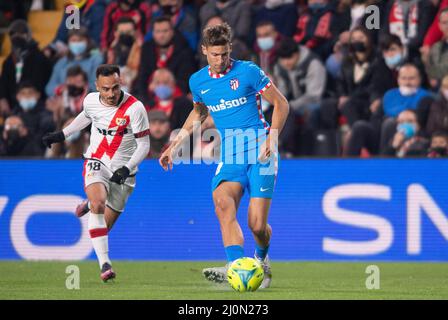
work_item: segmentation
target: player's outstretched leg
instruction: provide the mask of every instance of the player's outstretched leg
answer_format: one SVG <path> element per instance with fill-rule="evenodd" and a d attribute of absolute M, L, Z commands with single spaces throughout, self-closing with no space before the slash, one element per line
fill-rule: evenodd
<path fill-rule="evenodd" d="M 249 206 L 248 220 L 248 224 L 253 234 L 256 243 L 255 258 L 259 261 L 263 268 L 265 276 L 261 285 L 260 288 L 267 288 L 270 286 L 272 279 L 272 273 L 268 253 L 272 230 L 271 226 L 267 224 L 267 220 L 271 202 L 271 199 L 265 198 L 251 198 Z"/>
<path fill-rule="evenodd" d="M 105 282 L 116 277 L 116 275 L 112 268 L 112 264 L 109 258 L 108 251 L 108 229 L 105 218 L 106 202 L 107 193 L 106 188 L 102 183 L 93 183 L 86 188 L 86 193 L 90 203 L 90 212 L 88 224 L 89 231 L 93 246 L 98 259 L 101 271 L 101 279 Z"/>
<path fill-rule="evenodd" d="M 227 269 L 231 262 L 244 256 L 243 244 L 244 242 L 243 234 L 240 226 L 236 218 L 236 214 L 242 194 L 242 188 L 240 184 L 236 182 L 223 182 L 217 187 L 213 193 L 213 198 L 215 206 L 215 211 L 220 223 L 221 232 L 227 258 L 227 262 L 226 266 L 220 267 L 215 267 L 203 269 L 203 273 L 207 280 L 220 283 L 227 281 Z"/>

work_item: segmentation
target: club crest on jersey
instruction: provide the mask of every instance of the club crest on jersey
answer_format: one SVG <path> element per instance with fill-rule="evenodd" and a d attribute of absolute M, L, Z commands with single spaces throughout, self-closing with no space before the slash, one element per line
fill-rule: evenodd
<path fill-rule="evenodd" d="M 238 89 L 239 85 L 239 80 L 235 78 L 236 79 L 231 79 L 230 81 L 230 85 L 231 89 L 236 90 Z"/>
<path fill-rule="evenodd" d="M 116 118 L 115 122 L 117 126 L 123 126 L 127 124 L 127 122 L 126 118 Z"/>

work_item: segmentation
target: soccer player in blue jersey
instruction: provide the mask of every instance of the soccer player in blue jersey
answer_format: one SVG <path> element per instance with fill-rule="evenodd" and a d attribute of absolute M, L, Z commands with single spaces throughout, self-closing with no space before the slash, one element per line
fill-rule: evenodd
<path fill-rule="evenodd" d="M 182 143 L 193 131 L 194 124 L 205 120 L 209 115 L 213 118 L 215 125 L 221 136 L 221 161 L 212 182 L 212 191 L 216 214 L 219 219 L 223 241 L 228 262 L 226 266 L 204 269 L 203 273 L 209 281 L 222 282 L 227 280 L 226 271 L 231 262 L 244 256 L 242 231 L 236 217 L 237 210 L 244 191 L 248 190 L 250 197 L 248 216 L 248 223 L 256 242 L 255 258 L 259 260 L 265 271 L 265 277 L 261 287 L 266 288 L 270 286 L 272 275 L 267 253 L 269 248 L 272 231 L 271 227 L 267 222 L 278 166 L 278 156 L 276 139 L 283 127 L 289 112 L 289 106 L 287 100 L 259 67 L 252 62 L 233 60 L 229 57 L 232 49 L 231 38 L 231 30 L 228 24 L 224 23 L 219 25 L 208 27 L 203 32 L 202 53 L 207 56 L 208 65 L 191 76 L 189 83 L 193 98 L 194 108 L 187 119 L 181 132 L 159 159 L 160 164 L 165 170 L 172 169 L 174 155 Z M 274 106 L 271 126 L 265 121 L 261 108 L 261 99 L 265 99 Z"/>

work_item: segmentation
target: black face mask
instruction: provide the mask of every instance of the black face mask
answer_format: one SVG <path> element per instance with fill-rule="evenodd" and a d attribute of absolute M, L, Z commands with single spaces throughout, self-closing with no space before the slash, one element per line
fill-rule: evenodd
<path fill-rule="evenodd" d="M 68 95 L 72 97 L 76 97 L 81 96 L 84 92 L 84 87 L 78 87 L 74 85 L 67 85 Z"/>
<path fill-rule="evenodd" d="M 127 34 L 120 34 L 118 42 L 122 45 L 126 47 L 131 47 L 133 44 L 135 39 L 134 36 Z"/>
<path fill-rule="evenodd" d="M 440 156 L 442 157 L 447 156 L 447 149 L 443 147 L 437 147 L 433 148 L 430 148 L 429 151 L 431 153 L 435 153 Z"/>
<path fill-rule="evenodd" d="M 6 147 L 8 154 L 14 154 L 19 153 L 22 149 L 26 141 L 25 139 L 21 137 L 19 131 L 16 129 L 12 129 L 7 132 L 6 136 Z"/>
<path fill-rule="evenodd" d="M 25 38 L 21 36 L 16 35 L 11 38 L 12 50 L 16 53 L 20 55 L 22 53 L 27 50 L 28 46 L 28 42 Z"/>
<path fill-rule="evenodd" d="M 356 52 L 363 53 L 367 52 L 367 48 L 365 44 L 363 42 L 357 41 L 350 44 L 350 49 L 352 52 Z"/>

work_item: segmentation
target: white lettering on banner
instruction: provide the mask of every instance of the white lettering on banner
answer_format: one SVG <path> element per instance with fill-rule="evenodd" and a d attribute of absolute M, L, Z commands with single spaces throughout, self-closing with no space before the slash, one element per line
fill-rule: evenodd
<path fill-rule="evenodd" d="M 6 206 L 8 202 L 8 197 L 4 196 L 0 196 L 0 217 L 2 213 Z"/>
<path fill-rule="evenodd" d="M 72 195 L 35 195 L 26 198 L 19 203 L 12 214 L 10 229 L 10 233 L 12 244 L 16 251 L 23 259 L 32 260 L 81 260 L 86 258 L 90 255 L 92 248 L 90 238 L 88 231 L 88 220 L 86 217 L 79 219 L 81 227 L 81 236 L 77 243 L 71 246 L 61 246 L 35 245 L 30 241 L 26 232 L 26 225 L 30 217 L 41 212 L 56 214 L 65 214 L 68 212 L 74 212 L 74 208 L 83 200 L 81 197 Z"/>
<path fill-rule="evenodd" d="M 351 226 L 375 230 L 378 234 L 377 239 L 366 241 L 352 241 L 340 240 L 324 237 L 323 242 L 323 251 L 334 254 L 347 255 L 356 255 L 358 256 L 379 254 L 389 249 L 393 241 L 393 227 L 387 220 L 379 216 L 340 208 L 338 202 L 344 199 L 371 199 L 387 201 L 391 199 L 391 188 L 387 186 L 375 184 L 347 184 L 338 186 L 332 188 L 326 192 L 323 198 L 323 212 L 328 219 L 334 222 Z"/>
<path fill-rule="evenodd" d="M 422 223 L 421 218 L 423 210 L 448 242 L 448 220 L 443 212 L 423 186 L 418 184 L 411 184 L 407 190 L 407 253 L 409 254 L 416 255 L 421 253 L 421 227 Z"/>

